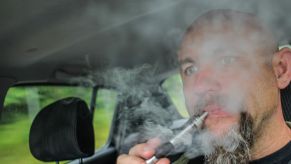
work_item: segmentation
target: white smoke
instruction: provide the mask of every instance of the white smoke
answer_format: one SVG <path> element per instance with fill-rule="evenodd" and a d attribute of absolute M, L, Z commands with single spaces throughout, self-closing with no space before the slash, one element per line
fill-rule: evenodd
<path fill-rule="evenodd" d="M 273 29 L 274 35 L 280 40 L 280 44 L 284 44 L 288 41 L 284 35 L 284 30 L 291 26 L 291 21 L 287 13 L 290 2 L 286 0 L 276 1 L 244 1 L 222 0 L 215 1 L 207 0 L 202 1 L 194 0 L 183 0 L 178 2 L 170 1 L 143 1 L 138 5 L 131 5 L 131 3 L 125 3 L 118 6 L 111 6 L 107 4 L 101 5 L 92 1 L 92 6 L 86 9 L 86 14 L 91 16 L 90 19 L 97 19 L 102 28 L 94 35 L 99 35 L 124 26 L 133 23 L 127 33 L 118 34 L 112 49 L 108 50 L 108 54 L 118 54 L 127 48 L 128 42 L 135 42 L 134 38 L 128 37 L 127 34 L 132 33 L 138 38 L 145 39 L 137 45 L 137 50 L 139 46 L 147 46 L 151 44 L 162 44 L 169 54 L 170 58 L 164 60 L 170 60 L 171 64 L 176 65 L 173 61 L 183 34 L 187 27 L 201 14 L 213 9 L 231 9 L 253 13 Z M 171 118 L 171 114 L 167 113 L 160 104 L 155 103 L 151 98 L 151 92 L 156 86 L 153 87 L 153 74 L 144 74 L 145 66 L 131 70 L 127 69 L 117 69 L 108 71 L 101 75 L 97 75 L 102 79 L 104 84 L 111 86 L 115 86 L 119 91 L 125 93 L 126 97 L 120 98 L 123 100 L 130 98 L 138 107 L 134 108 L 130 107 L 125 107 L 123 112 L 130 112 L 132 117 L 127 119 L 143 118 L 145 122 L 143 126 L 145 140 L 154 137 L 172 136 L 173 132 L 166 127 L 160 125 L 166 125 Z M 231 95 L 223 104 L 229 113 L 237 113 L 241 112 L 245 109 L 240 106 L 245 102 L 246 95 L 243 90 L 234 86 L 229 86 Z M 206 47 L 200 47 L 206 55 L 210 50 L 219 47 L 227 48 L 236 45 L 221 45 L 220 39 L 215 41 L 205 43 Z M 229 51 L 227 55 L 234 55 L 238 51 L 248 53 L 253 47 L 253 42 L 241 42 L 234 52 Z M 241 76 L 244 81 L 236 81 L 236 83 L 241 83 L 242 86 L 247 85 L 246 81 L 255 77 L 255 74 L 250 75 L 248 71 L 241 71 Z M 201 136 L 201 140 L 205 145 L 213 143 L 210 136 L 205 134 Z M 141 52 L 138 54 L 127 54 L 135 57 L 138 60 L 143 60 L 150 51 L 146 53 Z M 201 148 L 206 155 L 213 150 L 213 145 L 209 145 Z M 260 39 L 260 33 L 249 38 L 253 41 Z M 110 64 L 114 63 L 120 58 L 116 59 L 114 57 L 110 58 Z M 231 145 L 227 142 L 223 141 L 228 149 L 232 149 Z M 156 19 L 149 19 L 160 13 L 163 13 Z M 259 61 L 254 60 L 249 66 L 251 67 Z M 88 35 L 81 39 L 87 39 L 94 36 Z M 216 78 L 221 78 L 221 72 L 217 71 L 218 74 Z M 141 133 L 136 128 L 133 133 Z M 239 23 L 238 21 L 238 30 L 242 30 Z M 170 26 L 170 31 L 163 30 Z M 254 68 L 252 72 L 260 72 Z M 221 25 L 218 19 L 217 26 Z M 154 43 L 147 43 L 150 41 Z M 208 36 L 213 38 L 214 36 Z M 134 60 L 129 58 L 128 60 Z"/>

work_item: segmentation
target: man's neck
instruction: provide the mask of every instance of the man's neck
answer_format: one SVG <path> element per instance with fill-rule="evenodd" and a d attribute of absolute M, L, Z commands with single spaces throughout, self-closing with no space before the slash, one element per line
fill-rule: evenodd
<path fill-rule="evenodd" d="M 255 139 L 253 147 L 251 150 L 251 159 L 253 160 L 262 158 L 275 152 L 285 146 L 291 139 L 291 131 L 289 127 L 286 124 L 280 112 L 276 112 L 276 114 L 270 119 L 273 119 L 268 121 L 264 124 L 261 135 L 257 138 Z"/>

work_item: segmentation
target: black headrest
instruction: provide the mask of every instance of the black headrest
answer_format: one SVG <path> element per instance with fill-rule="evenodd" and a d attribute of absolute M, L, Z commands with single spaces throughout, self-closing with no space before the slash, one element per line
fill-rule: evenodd
<path fill-rule="evenodd" d="M 281 99 L 283 111 L 284 117 L 286 121 L 291 121 L 291 82 L 288 87 L 283 90 L 281 90 Z"/>
<path fill-rule="evenodd" d="M 30 150 L 34 157 L 39 160 L 47 162 L 52 161 L 56 161 L 69 160 L 87 157 L 94 154 L 94 134 L 91 116 L 90 112 L 85 102 L 78 98 L 70 97 L 55 102 L 47 106 L 38 113 L 33 122 L 30 130 L 29 141 Z"/>

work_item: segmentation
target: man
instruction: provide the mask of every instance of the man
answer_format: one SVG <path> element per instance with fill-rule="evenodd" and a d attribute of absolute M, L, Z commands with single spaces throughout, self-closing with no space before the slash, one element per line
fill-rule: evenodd
<path fill-rule="evenodd" d="M 227 10 L 213 10 L 199 17 L 189 28 L 185 34 L 178 55 L 180 66 L 180 71 L 183 82 L 183 87 L 187 108 L 190 115 L 199 114 L 205 110 L 209 113 L 204 123 L 203 131 L 198 139 L 201 143 L 201 148 L 204 154 L 204 160 L 200 162 L 211 163 L 286 163 L 291 162 L 291 131 L 284 121 L 280 99 L 280 90 L 288 86 L 291 80 L 291 50 L 287 48 L 278 50 L 277 44 L 272 34 L 254 15 L 237 11 Z M 154 148 L 158 145 L 156 140 L 150 140 L 146 143 L 137 145 L 130 150 L 128 155 L 123 154 L 118 157 L 117 164 L 128 164 L 143 163 L 154 154 Z M 197 159 L 188 160 L 189 156 L 183 156 L 179 161 L 193 163 Z M 170 163 L 169 159 L 163 157 L 156 164 L 166 164 Z"/>

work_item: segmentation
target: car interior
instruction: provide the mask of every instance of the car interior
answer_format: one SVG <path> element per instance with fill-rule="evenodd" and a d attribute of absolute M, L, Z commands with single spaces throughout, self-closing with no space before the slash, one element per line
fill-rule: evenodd
<path fill-rule="evenodd" d="M 168 133 L 165 127 L 173 129 L 177 128 L 185 118 L 178 105 L 182 102 L 176 102 L 171 95 L 179 96 L 180 91 L 174 90 L 180 84 L 177 66 L 176 55 L 183 33 L 196 17 L 211 9 L 225 8 L 239 10 L 253 13 L 264 20 L 273 30 L 279 42 L 279 47 L 291 45 L 291 13 L 289 0 L 274 1 L 270 0 L 257 2 L 249 1 L 242 3 L 226 0 L 215 2 L 208 0 L 203 1 L 195 0 L 160 0 L 156 1 L 128 0 L 119 1 L 107 0 L 60 0 L 56 1 L 34 0 L 2 0 L 0 4 L 0 50 L 1 54 L 0 67 L 0 140 L 0 162 L 7 163 L 99 163 L 114 164 L 119 154 L 128 152 L 134 144 L 144 142 L 155 134 L 151 134 L 147 128 L 151 128 Z M 281 95 L 284 117 L 286 121 L 291 121 L 291 83 L 287 88 L 281 91 Z M 178 153 L 171 155 L 173 159 L 177 158 Z M 169 80 L 174 77 L 173 81 Z"/>

